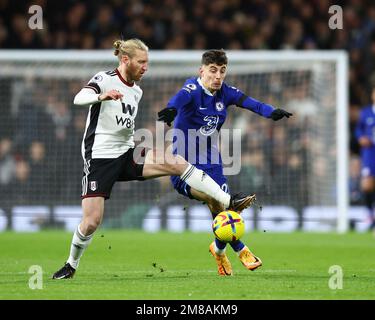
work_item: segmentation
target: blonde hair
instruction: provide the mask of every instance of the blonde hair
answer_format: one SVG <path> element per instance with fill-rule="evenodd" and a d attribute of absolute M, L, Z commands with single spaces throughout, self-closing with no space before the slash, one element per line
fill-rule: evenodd
<path fill-rule="evenodd" d="M 145 44 L 145 43 L 138 39 L 134 38 L 135 39 L 123 40 L 117 40 L 113 43 L 114 51 L 114 55 L 121 59 L 122 56 L 125 55 L 129 56 L 131 59 L 135 54 L 135 50 L 139 49 L 140 50 L 144 51 L 148 51 L 148 48 Z"/>

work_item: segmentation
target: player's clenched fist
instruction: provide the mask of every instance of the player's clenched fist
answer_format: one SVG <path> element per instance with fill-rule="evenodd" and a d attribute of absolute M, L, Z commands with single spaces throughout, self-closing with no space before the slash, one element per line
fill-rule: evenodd
<path fill-rule="evenodd" d="M 108 100 L 117 100 L 122 98 L 124 96 L 117 90 L 111 90 L 109 91 L 99 95 L 98 99 L 101 101 Z"/>

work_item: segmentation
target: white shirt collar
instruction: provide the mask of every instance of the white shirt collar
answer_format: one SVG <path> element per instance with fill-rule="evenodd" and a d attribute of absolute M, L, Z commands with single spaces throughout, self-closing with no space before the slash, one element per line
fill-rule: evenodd
<path fill-rule="evenodd" d="M 375 104 L 372 105 L 372 110 L 375 115 Z"/>
<path fill-rule="evenodd" d="M 198 77 L 197 80 L 198 83 L 202 88 L 207 95 L 214 96 L 208 89 L 206 89 L 202 83 L 201 79 Z"/>

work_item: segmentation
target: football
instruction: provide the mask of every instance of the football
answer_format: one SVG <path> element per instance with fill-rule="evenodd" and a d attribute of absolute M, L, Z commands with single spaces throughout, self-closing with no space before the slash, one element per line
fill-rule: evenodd
<path fill-rule="evenodd" d="M 217 215 L 213 221 L 212 226 L 215 237 L 219 240 L 225 242 L 230 242 L 238 240 L 243 236 L 245 230 L 245 226 L 244 221 L 240 214 L 234 211 L 227 210 L 222 212 Z"/>

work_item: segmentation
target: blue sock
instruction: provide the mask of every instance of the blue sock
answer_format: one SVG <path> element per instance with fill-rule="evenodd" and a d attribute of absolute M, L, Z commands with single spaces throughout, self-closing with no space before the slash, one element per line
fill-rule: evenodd
<path fill-rule="evenodd" d="M 239 240 L 235 240 L 237 241 L 230 242 L 231 247 L 232 247 L 235 252 L 239 252 L 241 250 L 245 247 L 244 243 L 243 243 Z"/>
<path fill-rule="evenodd" d="M 226 243 L 221 241 L 216 238 L 215 237 L 215 242 L 216 246 L 219 250 L 223 250 L 226 246 Z"/>

